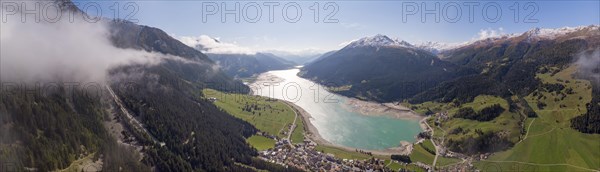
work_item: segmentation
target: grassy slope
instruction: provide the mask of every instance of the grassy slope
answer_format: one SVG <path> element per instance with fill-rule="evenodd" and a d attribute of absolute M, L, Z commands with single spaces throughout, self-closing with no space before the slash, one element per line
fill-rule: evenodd
<path fill-rule="evenodd" d="M 293 110 L 283 103 L 276 100 L 270 100 L 264 97 L 238 94 L 232 94 L 220 92 L 210 89 L 206 89 L 202 91 L 206 97 L 214 97 L 218 99 L 215 103 L 216 105 L 234 116 L 250 123 L 260 130 L 279 137 L 284 139 L 285 135 L 281 131 L 286 131 L 293 121 L 295 116 Z M 247 104 L 256 104 L 262 110 L 255 110 L 254 113 L 242 110 L 242 108 Z"/>
<path fill-rule="evenodd" d="M 537 112 L 539 117 L 535 120 L 531 119 L 527 120 L 527 125 L 531 124 L 527 138 L 516 145 L 512 149 L 498 153 L 487 160 L 496 162 L 484 162 L 477 164 L 478 168 L 492 170 L 528 170 L 551 171 L 584 171 L 588 169 L 600 170 L 600 135 L 596 134 L 584 134 L 570 128 L 570 124 L 569 119 L 586 112 L 585 104 L 591 100 L 591 90 L 588 86 L 591 84 L 587 81 L 573 79 L 571 75 L 575 72 L 575 67 L 571 67 L 552 76 L 548 74 L 541 74 L 537 76 L 545 83 L 559 83 L 558 79 L 571 81 L 570 83 L 559 82 L 569 88 L 573 88 L 575 94 L 567 95 L 564 100 L 556 101 L 553 99 L 561 95 L 544 92 L 540 93 L 547 97 L 538 100 L 536 96 L 531 95 L 525 98 L 532 108 Z M 538 101 L 545 102 L 548 106 L 540 110 L 536 105 Z M 497 162 L 499 161 L 519 161 L 517 162 Z M 551 164 L 563 164 L 561 165 L 549 165 Z M 567 107 L 560 107 L 561 104 Z M 528 162 L 533 164 L 523 164 Z M 582 97 L 581 101 L 578 97 Z"/>
<path fill-rule="evenodd" d="M 419 167 L 413 164 L 403 165 L 405 164 L 400 164 L 400 163 L 389 160 L 385 160 L 385 164 L 388 164 L 387 167 L 395 171 L 399 171 L 399 169 L 404 169 L 410 171 L 421 172 L 425 172 L 425 169 Z"/>
<path fill-rule="evenodd" d="M 260 151 L 266 150 L 270 148 L 274 148 L 275 142 L 275 140 L 262 136 L 257 135 L 253 135 L 247 139 L 247 142 L 255 148 Z"/>
<path fill-rule="evenodd" d="M 431 165 L 433 162 L 435 155 L 432 154 L 426 151 L 423 147 L 419 145 L 415 145 L 411 154 L 410 153 L 410 157 L 411 161 L 416 162 L 421 162 L 425 164 Z"/>
<path fill-rule="evenodd" d="M 291 138 L 290 138 L 292 143 L 296 144 L 297 143 L 302 143 L 304 139 L 304 133 L 305 129 L 303 121 L 301 116 L 300 115 L 296 121 L 296 127 L 292 133 Z"/>
<path fill-rule="evenodd" d="M 447 138 L 453 138 L 457 139 L 463 137 L 467 135 L 473 134 L 475 129 L 480 129 L 485 132 L 486 131 L 506 131 L 510 132 L 510 137 L 513 142 L 517 142 L 520 134 L 520 128 L 518 124 L 519 114 L 508 112 L 509 106 L 507 101 L 501 98 L 492 96 L 477 96 L 473 102 L 462 105 L 460 107 L 469 107 L 473 108 L 477 112 L 486 107 L 496 104 L 500 104 L 506 110 L 498 117 L 491 121 L 483 122 L 465 119 L 458 118 L 454 118 L 445 123 L 442 127 L 445 131 L 449 131 L 454 128 L 460 127 L 464 129 L 470 129 L 471 131 L 467 133 L 463 134 L 451 135 L 447 135 Z M 454 108 L 449 110 L 449 114 L 454 115 L 459 108 Z"/>
<path fill-rule="evenodd" d="M 410 155 L 411 160 L 414 162 L 421 162 L 430 165 L 432 164 L 435 157 L 436 156 L 432 154 L 425 150 L 424 147 L 428 147 L 433 150 L 435 150 L 430 140 L 426 140 L 425 142 L 414 146 L 413 151 Z M 460 160 L 455 158 L 448 158 L 440 156 L 438 156 L 438 159 L 436 163 L 436 167 L 439 167 L 444 166 L 455 163 L 460 162 Z"/>
<path fill-rule="evenodd" d="M 436 167 L 441 167 L 457 163 L 462 161 L 460 159 L 452 158 L 448 158 L 439 156 L 436 163 Z"/>
<path fill-rule="evenodd" d="M 432 140 L 424 140 L 423 143 L 420 144 L 420 146 L 425 147 L 423 148 L 428 149 L 434 151 L 436 150 L 432 142 L 430 141 Z"/>

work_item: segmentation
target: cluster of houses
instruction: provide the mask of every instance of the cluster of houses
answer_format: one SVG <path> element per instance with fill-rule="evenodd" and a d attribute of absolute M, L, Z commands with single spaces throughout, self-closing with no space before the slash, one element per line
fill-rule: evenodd
<path fill-rule="evenodd" d="M 261 151 L 259 157 L 266 161 L 282 165 L 287 167 L 291 166 L 308 171 L 392 171 L 384 166 L 386 166 L 383 160 L 374 158 L 365 160 L 352 160 L 335 158 L 333 154 L 320 152 L 315 150 L 317 144 L 312 141 L 307 139 L 302 143 L 292 145 L 285 139 L 277 141 L 274 148 L 269 150 Z"/>
<path fill-rule="evenodd" d="M 441 112 L 443 113 L 439 113 L 433 117 L 435 117 L 435 125 L 437 126 L 441 126 L 442 123 L 449 120 L 450 116 L 449 118 L 448 112 Z"/>

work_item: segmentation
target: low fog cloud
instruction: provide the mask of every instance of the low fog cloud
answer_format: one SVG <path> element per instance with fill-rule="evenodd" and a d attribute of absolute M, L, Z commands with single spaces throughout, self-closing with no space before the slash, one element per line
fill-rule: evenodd
<path fill-rule="evenodd" d="M 101 82 L 105 81 L 108 70 L 116 66 L 128 64 L 157 64 L 163 59 L 172 57 L 161 54 L 129 49 L 122 49 L 114 47 L 109 39 L 108 21 L 103 20 L 95 22 L 83 20 L 82 16 L 76 17 L 71 21 L 66 17 L 70 15 L 65 12 L 61 20 L 54 22 L 43 21 L 36 22 L 33 15 L 27 15 L 25 23 L 21 19 L 22 14 L 11 15 L 7 16 L 6 21 L 1 24 L 1 32 L 0 36 L 1 46 L 0 76 L 3 82 L 9 81 L 16 82 L 32 82 L 57 80 L 79 82 Z M 28 3 L 40 3 L 32 1 L 24 1 Z M 3 3 L 2 10 L 7 10 Z"/>
<path fill-rule="evenodd" d="M 251 49 L 246 47 L 242 47 L 236 44 L 232 43 L 226 43 L 222 42 L 217 38 L 213 38 L 209 36 L 205 35 L 195 37 L 189 36 L 182 36 L 178 38 L 181 42 L 191 47 L 193 47 L 205 53 L 222 54 L 246 54 L 253 55 L 257 53 Z"/>
<path fill-rule="evenodd" d="M 594 82 L 600 84 L 600 49 L 596 49 L 593 51 L 580 53 L 576 59 L 578 60 L 574 63 L 579 66 L 579 73 L 582 77 L 587 78 L 588 78 Z"/>

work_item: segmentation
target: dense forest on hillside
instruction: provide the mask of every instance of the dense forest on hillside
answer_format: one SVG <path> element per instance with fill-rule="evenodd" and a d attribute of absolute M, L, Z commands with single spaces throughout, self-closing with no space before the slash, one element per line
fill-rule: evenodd
<path fill-rule="evenodd" d="M 162 171 L 188 171 L 201 169 L 211 171 L 231 170 L 234 162 L 249 164 L 252 156 L 256 155 L 255 151 L 246 144 L 245 139 L 256 132 L 253 126 L 220 110 L 209 101 L 198 98 L 202 93 L 193 91 L 202 89 L 182 81 L 164 68 L 159 66 L 145 69 L 148 73 L 136 79 L 128 78 L 127 82 L 144 83 L 129 89 L 116 89 L 115 91 L 126 107 L 144 123 L 146 128 L 156 139 L 165 143 L 163 147 L 153 144 L 155 148 L 148 151 L 151 156 L 145 160 Z M 130 73 L 138 69 L 130 67 L 117 72 Z M 114 83 L 118 86 L 123 84 Z"/>
<path fill-rule="evenodd" d="M 70 86 L 65 88 L 63 83 L 41 88 L 33 91 L 34 86 L 27 84 L 27 88 L 19 87 L 3 90 L 0 101 L 0 120 L 2 127 L 0 134 L 0 161 L 13 164 L 15 168 L 29 167 L 42 171 L 48 171 L 66 168 L 73 161 L 93 154 L 96 160 L 101 156 L 105 159 L 104 164 L 105 169 L 116 169 L 121 166 L 124 170 L 139 169 L 144 170 L 145 166 L 136 161 L 130 150 L 120 145 L 108 135 L 102 123 L 105 119 L 105 107 L 101 101 L 99 95 L 89 95 L 100 90 L 84 90 Z"/>
<path fill-rule="evenodd" d="M 490 121 L 499 116 L 506 109 L 502 108 L 499 104 L 494 104 L 493 106 L 487 107 L 483 109 L 479 112 L 476 112 L 470 107 L 461 108 L 456 112 L 457 113 L 453 116 L 459 118 L 475 120 L 480 121 Z"/>
<path fill-rule="evenodd" d="M 571 120 L 572 127 L 577 130 L 584 133 L 593 133 L 600 134 L 600 83 L 593 83 L 594 87 L 592 89 L 592 101 L 586 105 L 587 113 L 576 117 Z"/>
<path fill-rule="evenodd" d="M 167 69 L 178 77 L 186 81 L 193 82 L 199 86 L 208 87 L 217 87 L 221 90 L 241 92 L 245 92 L 249 91 L 248 87 L 243 86 L 241 82 L 235 81 L 229 76 L 218 68 L 213 61 L 209 59 L 206 55 L 197 50 L 186 45 L 171 37 L 166 33 L 160 29 L 147 26 L 139 25 L 125 21 L 116 20 L 111 22 L 111 35 L 110 39 L 116 47 L 136 49 L 174 55 L 193 62 L 186 62 L 174 60 L 169 60 L 165 61 L 160 65 Z M 143 71 L 134 71 L 137 73 L 143 73 Z"/>
<path fill-rule="evenodd" d="M 481 130 L 476 130 L 474 136 L 463 139 L 458 140 L 450 139 L 448 140 L 446 145 L 451 151 L 465 153 L 471 155 L 488 152 L 494 152 L 504 150 L 513 146 L 514 144 L 507 139 L 499 133 L 489 131 L 485 132 Z"/>
<path fill-rule="evenodd" d="M 278 168 L 278 165 L 253 161 L 252 157 L 256 155 L 256 151 L 247 144 L 245 138 L 257 132 L 253 126 L 222 111 L 213 105 L 210 101 L 201 99 L 201 90 L 206 87 L 228 92 L 248 93 L 249 89 L 241 83 L 233 80 L 215 67 L 215 63 L 202 53 L 175 40 L 159 29 L 137 25 L 126 22 L 114 22 L 114 28 L 113 42 L 117 47 L 141 49 L 175 55 L 198 62 L 190 63 L 173 60 L 165 60 L 160 66 L 129 66 L 116 69 L 111 72 L 112 85 L 132 85 L 126 89 L 115 89 L 115 92 L 129 110 L 140 119 L 149 133 L 160 142 L 164 142 L 165 146 L 158 145 L 147 138 L 145 142 L 151 146 L 146 152 L 149 156 L 145 158 L 144 162 L 162 171 L 194 171 L 198 170 L 215 171 L 247 171 L 251 169 L 234 164 L 239 163 L 251 166 L 261 166 L 267 168 Z"/>

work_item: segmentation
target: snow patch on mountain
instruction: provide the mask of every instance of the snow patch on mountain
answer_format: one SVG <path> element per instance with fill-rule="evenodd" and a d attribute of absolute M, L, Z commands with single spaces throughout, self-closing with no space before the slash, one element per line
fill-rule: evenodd
<path fill-rule="evenodd" d="M 532 38 L 545 39 L 554 39 L 558 37 L 563 36 L 567 34 L 587 29 L 594 30 L 599 30 L 600 26 L 598 25 L 591 25 L 589 26 L 568 27 L 556 28 L 557 29 L 542 28 L 535 28 L 528 31 L 523 34 L 526 34 L 530 39 Z"/>
<path fill-rule="evenodd" d="M 546 28 L 535 28 L 523 33 L 516 33 L 508 34 L 504 33 L 501 28 L 496 31 L 491 29 L 487 29 L 481 30 L 478 37 L 466 42 L 458 43 L 445 43 L 429 41 L 415 44 L 415 46 L 421 49 L 431 52 L 435 54 L 445 51 L 455 49 L 466 46 L 470 45 L 479 44 L 485 44 L 492 43 L 498 40 L 503 40 L 518 37 L 523 35 L 526 36 L 526 40 L 531 41 L 545 39 L 555 39 L 565 35 L 580 31 L 588 30 L 589 31 L 600 31 L 600 25 L 591 25 L 589 26 L 565 27 L 552 29 Z"/>
<path fill-rule="evenodd" d="M 347 48 L 366 47 L 406 47 L 413 48 L 414 46 L 407 42 L 396 38 L 395 39 L 389 38 L 390 37 L 383 35 L 379 34 L 374 36 L 362 38 L 355 41 L 353 41 L 346 46 Z"/>
<path fill-rule="evenodd" d="M 460 47 L 466 44 L 464 43 L 446 43 L 431 41 L 425 41 L 427 42 L 423 42 L 415 44 L 415 47 L 428 51 L 434 54 L 436 54 L 443 51 L 452 49 Z"/>

